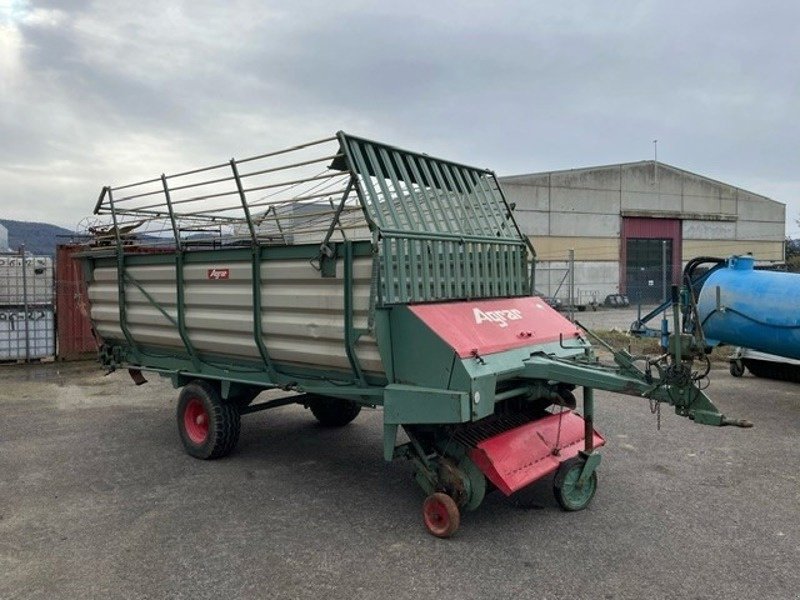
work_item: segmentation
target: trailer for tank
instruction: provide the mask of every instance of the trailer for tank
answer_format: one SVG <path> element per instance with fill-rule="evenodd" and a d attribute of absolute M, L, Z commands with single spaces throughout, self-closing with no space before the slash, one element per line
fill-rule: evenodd
<path fill-rule="evenodd" d="M 772 266 L 757 266 L 752 255 L 724 257 L 697 257 L 688 262 L 683 272 L 684 292 L 679 299 L 680 311 L 684 318 L 680 327 L 684 333 L 694 334 L 709 351 L 717 345 L 731 345 L 736 347 L 729 359 L 730 374 L 740 378 L 747 368 L 754 376 L 800 382 L 800 319 L 796 302 L 800 289 L 800 275 L 776 269 Z M 662 346 L 667 346 L 668 330 L 666 320 L 662 320 L 661 330 L 648 327 L 647 322 L 674 306 L 673 300 L 669 299 L 631 325 L 630 333 L 641 336 L 662 337 Z"/>
<path fill-rule="evenodd" d="M 144 383 L 143 370 L 169 377 L 179 392 L 177 427 L 186 452 L 201 459 L 225 457 L 237 444 L 241 415 L 294 403 L 305 405 L 324 426 L 344 426 L 364 407 L 383 407 L 384 457 L 411 460 L 417 481 L 427 495 L 422 507 L 425 526 L 434 536 L 449 537 L 459 526 L 460 512 L 476 509 L 492 489 L 508 495 L 554 473 L 555 496 L 565 510 L 582 510 L 595 494 L 602 436 L 594 430 L 594 389 L 603 389 L 668 404 L 679 414 L 704 425 L 748 424 L 722 415 L 697 385 L 699 377 L 692 365 L 697 348 L 693 336 L 674 335 L 668 353 L 652 359 L 614 351 L 612 364 L 599 363 L 585 331 L 534 296 L 534 249 L 517 225 L 493 172 L 409 151 L 339 132 L 333 137 L 280 151 L 102 190 L 94 211 L 107 221 L 92 225 L 95 241 L 82 255 L 94 330 L 102 340 L 101 361 L 109 368 L 127 367 L 137 383 Z M 266 389 L 286 390 L 278 399 L 253 402 Z M 581 414 L 572 391 L 583 387 Z"/>
<path fill-rule="evenodd" d="M 735 377 L 742 377 L 747 369 L 756 377 L 773 379 L 800 383 L 800 360 L 787 358 L 741 347 L 737 347 L 729 359 L 729 366 L 730 374 Z"/>

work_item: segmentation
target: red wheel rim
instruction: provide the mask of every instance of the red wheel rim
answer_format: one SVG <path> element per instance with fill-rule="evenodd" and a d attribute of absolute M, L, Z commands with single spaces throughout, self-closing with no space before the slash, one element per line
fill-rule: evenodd
<path fill-rule="evenodd" d="M 184 428 L 189 439 L 196 444 L 202 444 L 207 440 L 209 429 L 209 416 L 202 402 L 196 398 L 191 398 L 187 404 L 184 411 Z"/>
<path fill-rule="evenodd" d="M 423 508 L 423 516 L 425 524 L 429 531 L 435 535 L 439 536 L 447 533 L 450 527 L 450 515 L 448 510 L 443 502 L 434 497 L 426 499 Z"/>

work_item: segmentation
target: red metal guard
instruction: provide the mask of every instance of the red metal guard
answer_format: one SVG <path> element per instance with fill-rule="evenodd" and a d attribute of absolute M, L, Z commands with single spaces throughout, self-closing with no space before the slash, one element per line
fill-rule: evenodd
<path fill-rule="evenodd" d="M 556 341 L 574 339 L 580 332 L 576 326 L 537 297 L 521 297 L 498 299 L 411 305 L 408 309 L 421 320 L 453 349 L 463 359 L 475 354 L 486 355 L 512 349 L 543 344 Z"/>
<path fill-rule="evenodd" d="M 510 430 L 480 442 L 470 452 L 470 457 L 491 482 L 506 495 L 510 494 L 555 471 L 561 463 L 578 455 L 579 451 L 584 450 L 584 418 L 572 412 L 565 411 L 559 414 L 554 414 Z M 605 439 L 594 430 L 593 441 L 594 448 L 604 445 Z"/>

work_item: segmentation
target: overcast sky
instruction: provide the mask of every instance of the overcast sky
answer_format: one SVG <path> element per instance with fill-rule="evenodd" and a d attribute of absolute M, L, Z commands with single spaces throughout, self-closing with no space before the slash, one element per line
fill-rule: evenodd
<path fill-rule="evenodd" d="M 0 217 L 51 222 L 72 228 L 92 210 L 100 187 L 261 152 L 329 135 L 338 129 L 513 174 L 653 158 L 653 138 L 658 138 L 659 160 L 764 194 L 787 204 L 788 233 L 800 235 L 800 93 L 800 4 L 796 2 L 672 2 L 457 2 L 249 1 L 50 1 L 0 0 Z"/>

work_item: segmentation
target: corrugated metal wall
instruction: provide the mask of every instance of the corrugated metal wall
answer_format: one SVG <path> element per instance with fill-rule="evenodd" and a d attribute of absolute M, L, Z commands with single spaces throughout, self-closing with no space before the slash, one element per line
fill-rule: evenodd
<path fill-rule="evenodd" d="M 88 315 L 88 306 L 80 263 L 72 257 L 82 247 L 69 245 L 58 245 L 56 257 L 56 299 L 58 358 L 65 360 L 72 360 L 85 357 L 96 352 L 96 345 L 91 330 L 91 325 Z"/>

